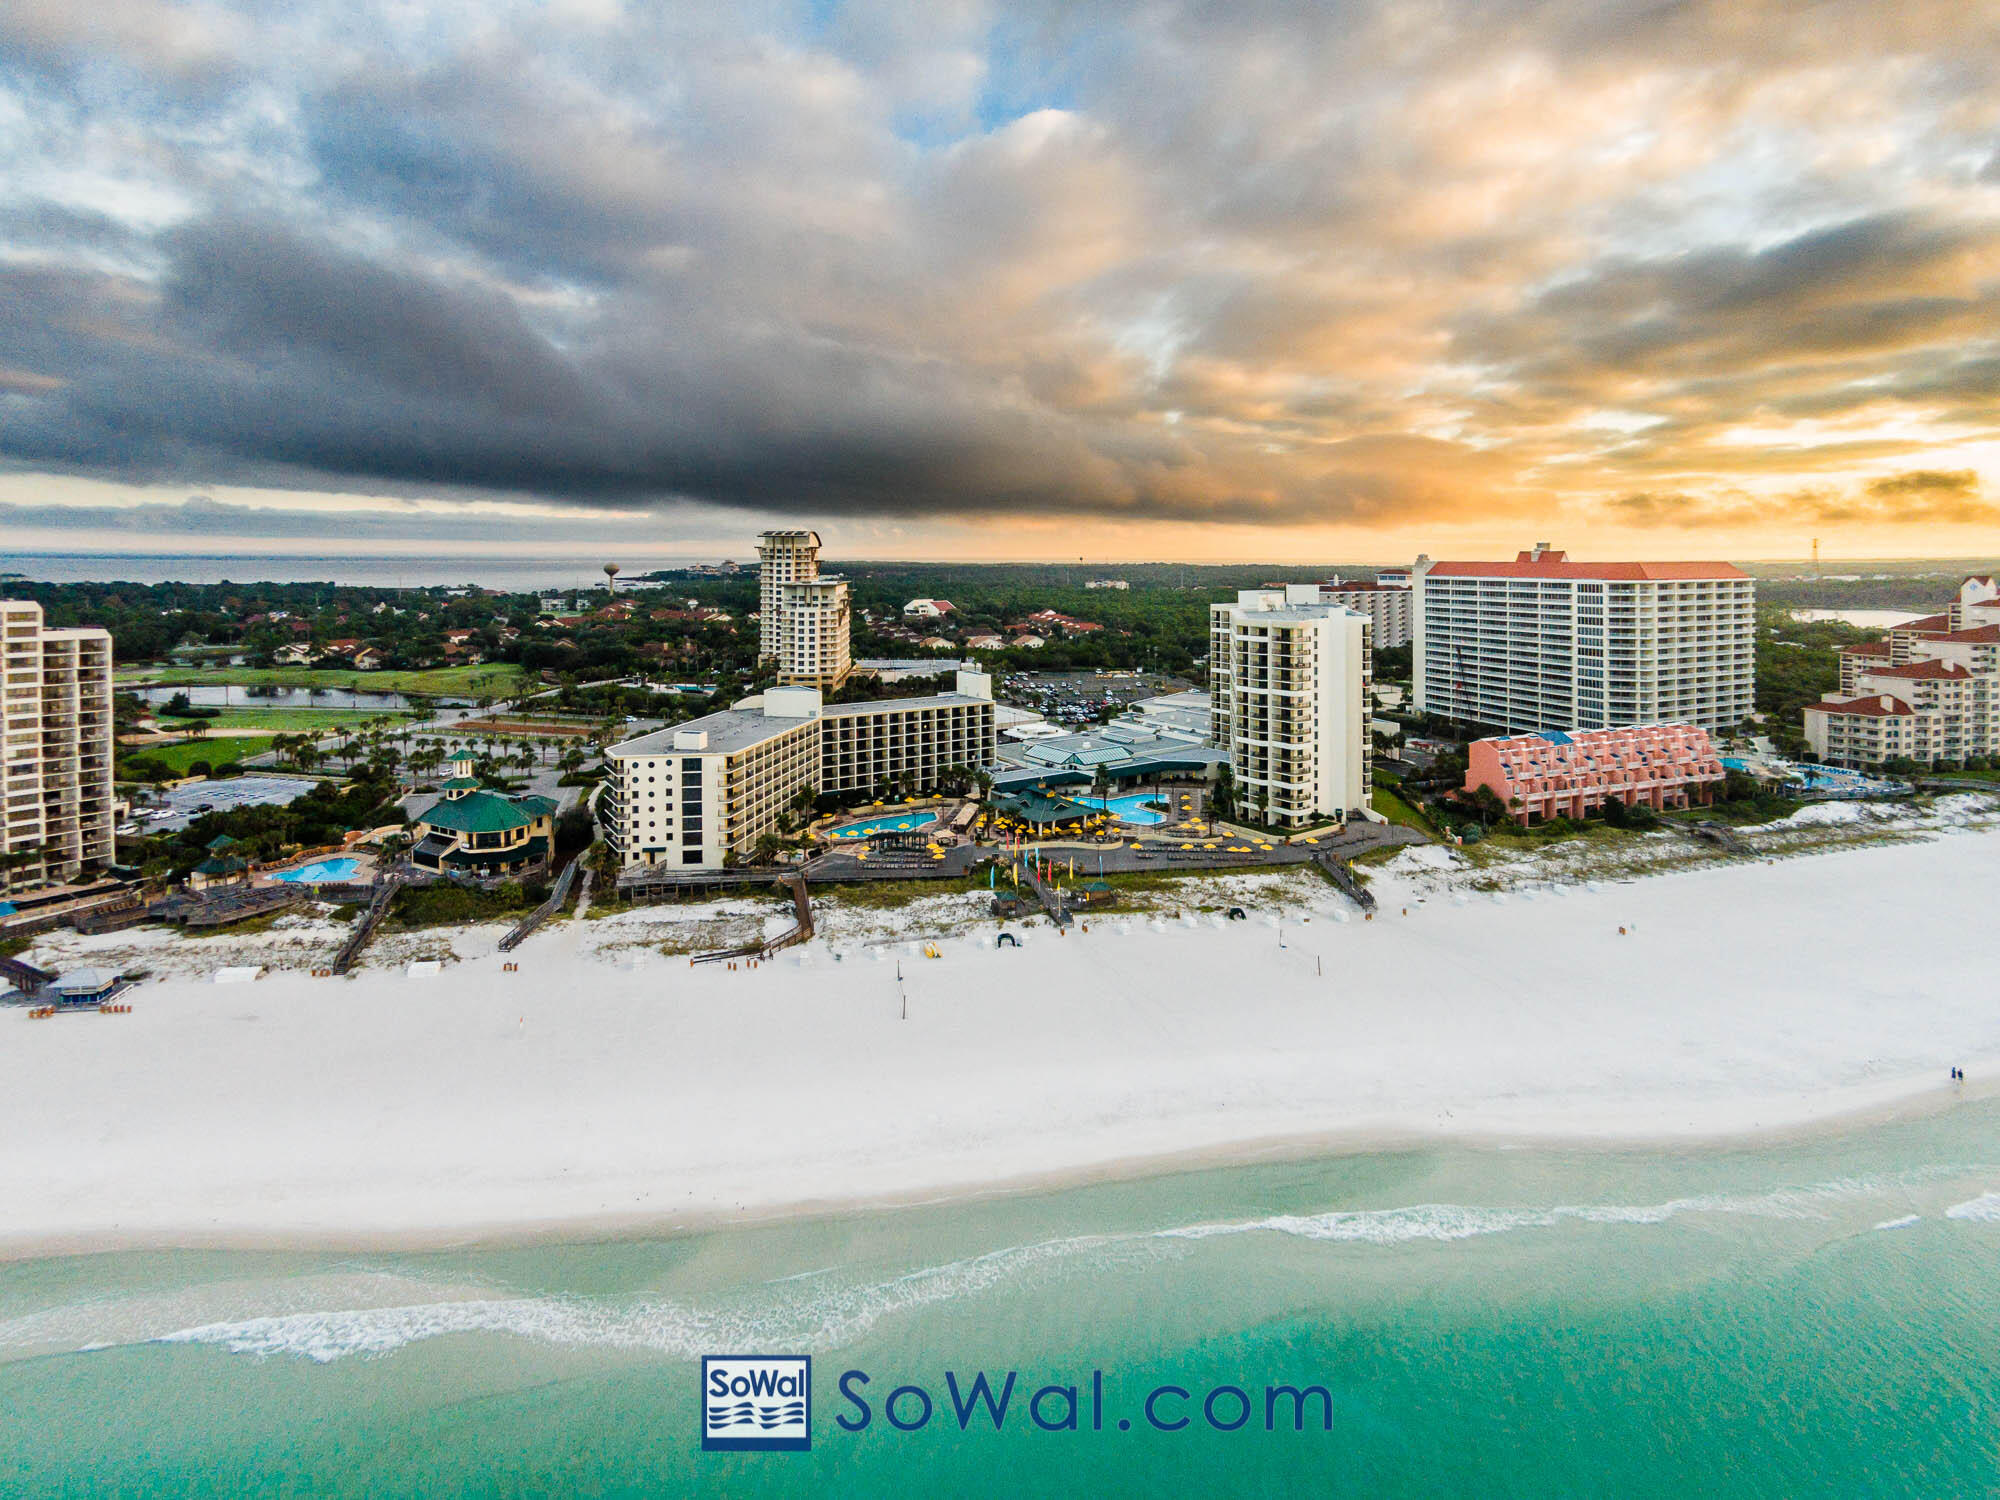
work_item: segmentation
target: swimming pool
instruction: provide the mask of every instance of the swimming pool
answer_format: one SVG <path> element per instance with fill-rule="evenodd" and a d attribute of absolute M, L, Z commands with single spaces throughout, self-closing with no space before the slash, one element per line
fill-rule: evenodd
<path fill-rule="evenodd" d="M 1143 826 L 1160 824 L 1167 820 L 1168 814 L 1147 804 L 1154 801 L 1167 802 L 1172 800 L 1163 794 L 1145 793 L 1123 795 L 1107 799 L 1084 796 L 1069 799 L 1079 804 L 1095 809 L 1108 811 L 1118 819 L 1130 824 Z"/>
<path fill-rule="evenodd" d="M 279 882 L 312 884 L 344 881 L 350 878 L 359 867 L 359 860 L 349 857 L 316 860 L 291 870 L 273 874 L 272 879 Z"/>
<path fill-rule="evenodd" d="M 906 814 L 884 816 L 845 826 L 831 831 L 828 837 L 834 840 L 862 839 L 872 834 L 890 831 L 910 831 L 928 827 L 936 821 L 935 813 L 919 812 Z"/>

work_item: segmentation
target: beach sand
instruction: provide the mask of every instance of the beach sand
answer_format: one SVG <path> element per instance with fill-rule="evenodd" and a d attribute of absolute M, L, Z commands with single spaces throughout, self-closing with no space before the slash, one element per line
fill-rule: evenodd
<path fill-rule="evenodd" d="M 1044 924 L 997 950 L 977 896 L 935 898 L 898 917 L 906 941 L 884 946 L 864 914 L 829 906 L 831 938 L 736 972 L 657 951 L 689 919 L 757 927 L 777 921 L 775 901 L 658 909 L 552 927 L 502 962 L 494 925 L 391 941 L 372 967 L 345 981 L 279 968 L 255 984 L 215 985 L 212 969 L 288 951 L 283 931 L 233 942 L 144 939 L 160 976 L 132 992 L 133 1014 L 32 1020 L 7 1012 L 0 1058 L 0 1245 L 13 1254 L 158 1243 L 397 1243 L 704 1222 L 1281 1149 L 1444 1139 L 1620 1141 L 1708 1137 L 1798 1126 L 1935 1092 L 1955 1063 L 1978 1085 L 2000 1062 L 1986 911 L 2000 877 L 2000 836 L 1966 832 L 1786 861 L 1692 864 L 1684 874 L 1489 896 L 1445 877 L 1439 851 L 1417 851 L 1374 873 L 1383 914 L 1363 922 L 1332 888 L 1298 873 L 1212 884 L 1252 902 L 1251 921 L 1134 911 L 1060 938 Z M 445 958 L 434 977 L 410 977 L 410 957 Z M 936 932 L 943 957 L 923 957 L 918 939 Z"/>

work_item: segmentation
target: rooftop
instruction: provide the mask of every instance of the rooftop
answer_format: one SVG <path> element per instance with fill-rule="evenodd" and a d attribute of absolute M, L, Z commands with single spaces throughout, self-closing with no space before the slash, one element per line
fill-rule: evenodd
<path fill-rule="evenodd" d="M 1539 549 L 1520 552 L 1513 561 L 1442 561 L 1430 565 L 1426 574 L 1431 577 L 1570 579 L 1622 581 L 1740 580 L 1750 576 L 1731 564 L 1719 561 L 1619 562 L 1585 563 L 1570 561 L 1564 551 Z"/>
<path fill-rule="evenodd" d="M 1928 680 L 1937 679 L 1963 679 L 1971 675 L 1968 669 L 1960 664 L 1930 659 L 1877 669 L 1868 674 L 1872 676 Z"/>
<path fill-rule="evenodd" d="M 526 827 L 538 817 L 547 815 L 553 804 L 544 798 L 511 799 L 491 792 L 475 791 L 455 800 L 441 799 L 417 818 L 420 823 L 461 833 L 491 833 Z"/>
<path fill-rule="evenodd" d="M 1907 702 L 1888 695 L 1873 695 L 1845 701 L 1828 700 L 1806 706 L 1805 712 L 1816 711 L 1840 715 L 1876 717 L 1897 716 L 1910 716 L 1915 712 Z"/>
<path fill-rule="evenodd" d="M 976 705 L 994 701 L 990 698 L 954 693 L 888 699 L 870 700 L 825 706 L 821 715 L 826 718 L 848 718 L 895 710 Z"/>
<path fill-rule="evenodd" d="M 795 730 L 812 719 L 770 717 L 761 711 L 731 708 L 635 737 L 609 749 L 607 758 L 671 755 L 678 753 L 733 753 Z M 706 744 L 698 751 L 676 751 L 675 736 L 691 732 L 707 735 Z"/>

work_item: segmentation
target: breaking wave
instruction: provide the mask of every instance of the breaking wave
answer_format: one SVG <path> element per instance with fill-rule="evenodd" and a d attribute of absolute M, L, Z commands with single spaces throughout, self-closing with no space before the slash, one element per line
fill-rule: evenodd
<path fill-rule="evenodd" d="M 1694 1195 L 1641 1204 L 1562 1204 L 1545 1207 L 1497 1207 L 1436 1203 L 1196 1223 L 1151 1230 L 1065 1237 L 1004 1248 L 872 1281 L 845 1281 L 832 1267 L 772 1282 L 703 1307 L 667 1298 L 595 1298 L 523 1294 L 489 1284 L 431 1283 L 403 1273 L 313 1278 L 75 1303 L 0 1322 L 0 1349 L 76 1350 L 145 1342 L 208 1346 L 255 1357 L 285 1356 L 319 1362 L 387 1354 L 413 1343 L 456 1334 L 502 1335 L 557 1347 L 630 1351 L 685 1357 L 731 1348 L 781 1348 L 808 1354 L 856 1343 L 882 1319 L 999 1290 L 1019 1290 L 1085 1271 L 1138 1267 L 1192 1254 L 1196 1242 L 1253 1234 L 1280 1234 L 1310 1241 L 1373 1246 L 1456 1241 L 1571 1225 L 1643 1227 L 1706 1214 L 1802 1221 L 1829 1221 L 1839 1207 L 1965 1170 L 1936 1168 L 1888 1179 L 1854 1178 L 1760 1193 Z M 1951 1219 L 2000 1223 L 2000 1192 L 1947 1208 Z M 1875 1224 L 1878 1229 L 1906 1227 L 1917 1215 Z"/>
<path fill-rule="evenodd" d="M 2000 1192 L 1989 1192 L 1976 1198 L 1950 1206 L 1945 1211 L 1945 1216 L 1950 1219 L 1986 1223 L 2000 1223 Z"/>

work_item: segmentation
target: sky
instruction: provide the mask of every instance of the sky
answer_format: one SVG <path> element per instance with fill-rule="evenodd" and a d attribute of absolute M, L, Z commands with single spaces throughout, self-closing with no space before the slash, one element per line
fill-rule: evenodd
<path fill-rule="evenodd" d="M 836 557 L 1266 560 L 1506 555 L 1539 539 L 1587 556 L 1887 556 L 2000 551 L 2000 4 L 1933 0 L 1129 4 L 891 0 L 737 3 L 17 0 L 0 7 L 0 550 L 466 552 L 743 556 L 763 526 L 813 525 Z"/>

